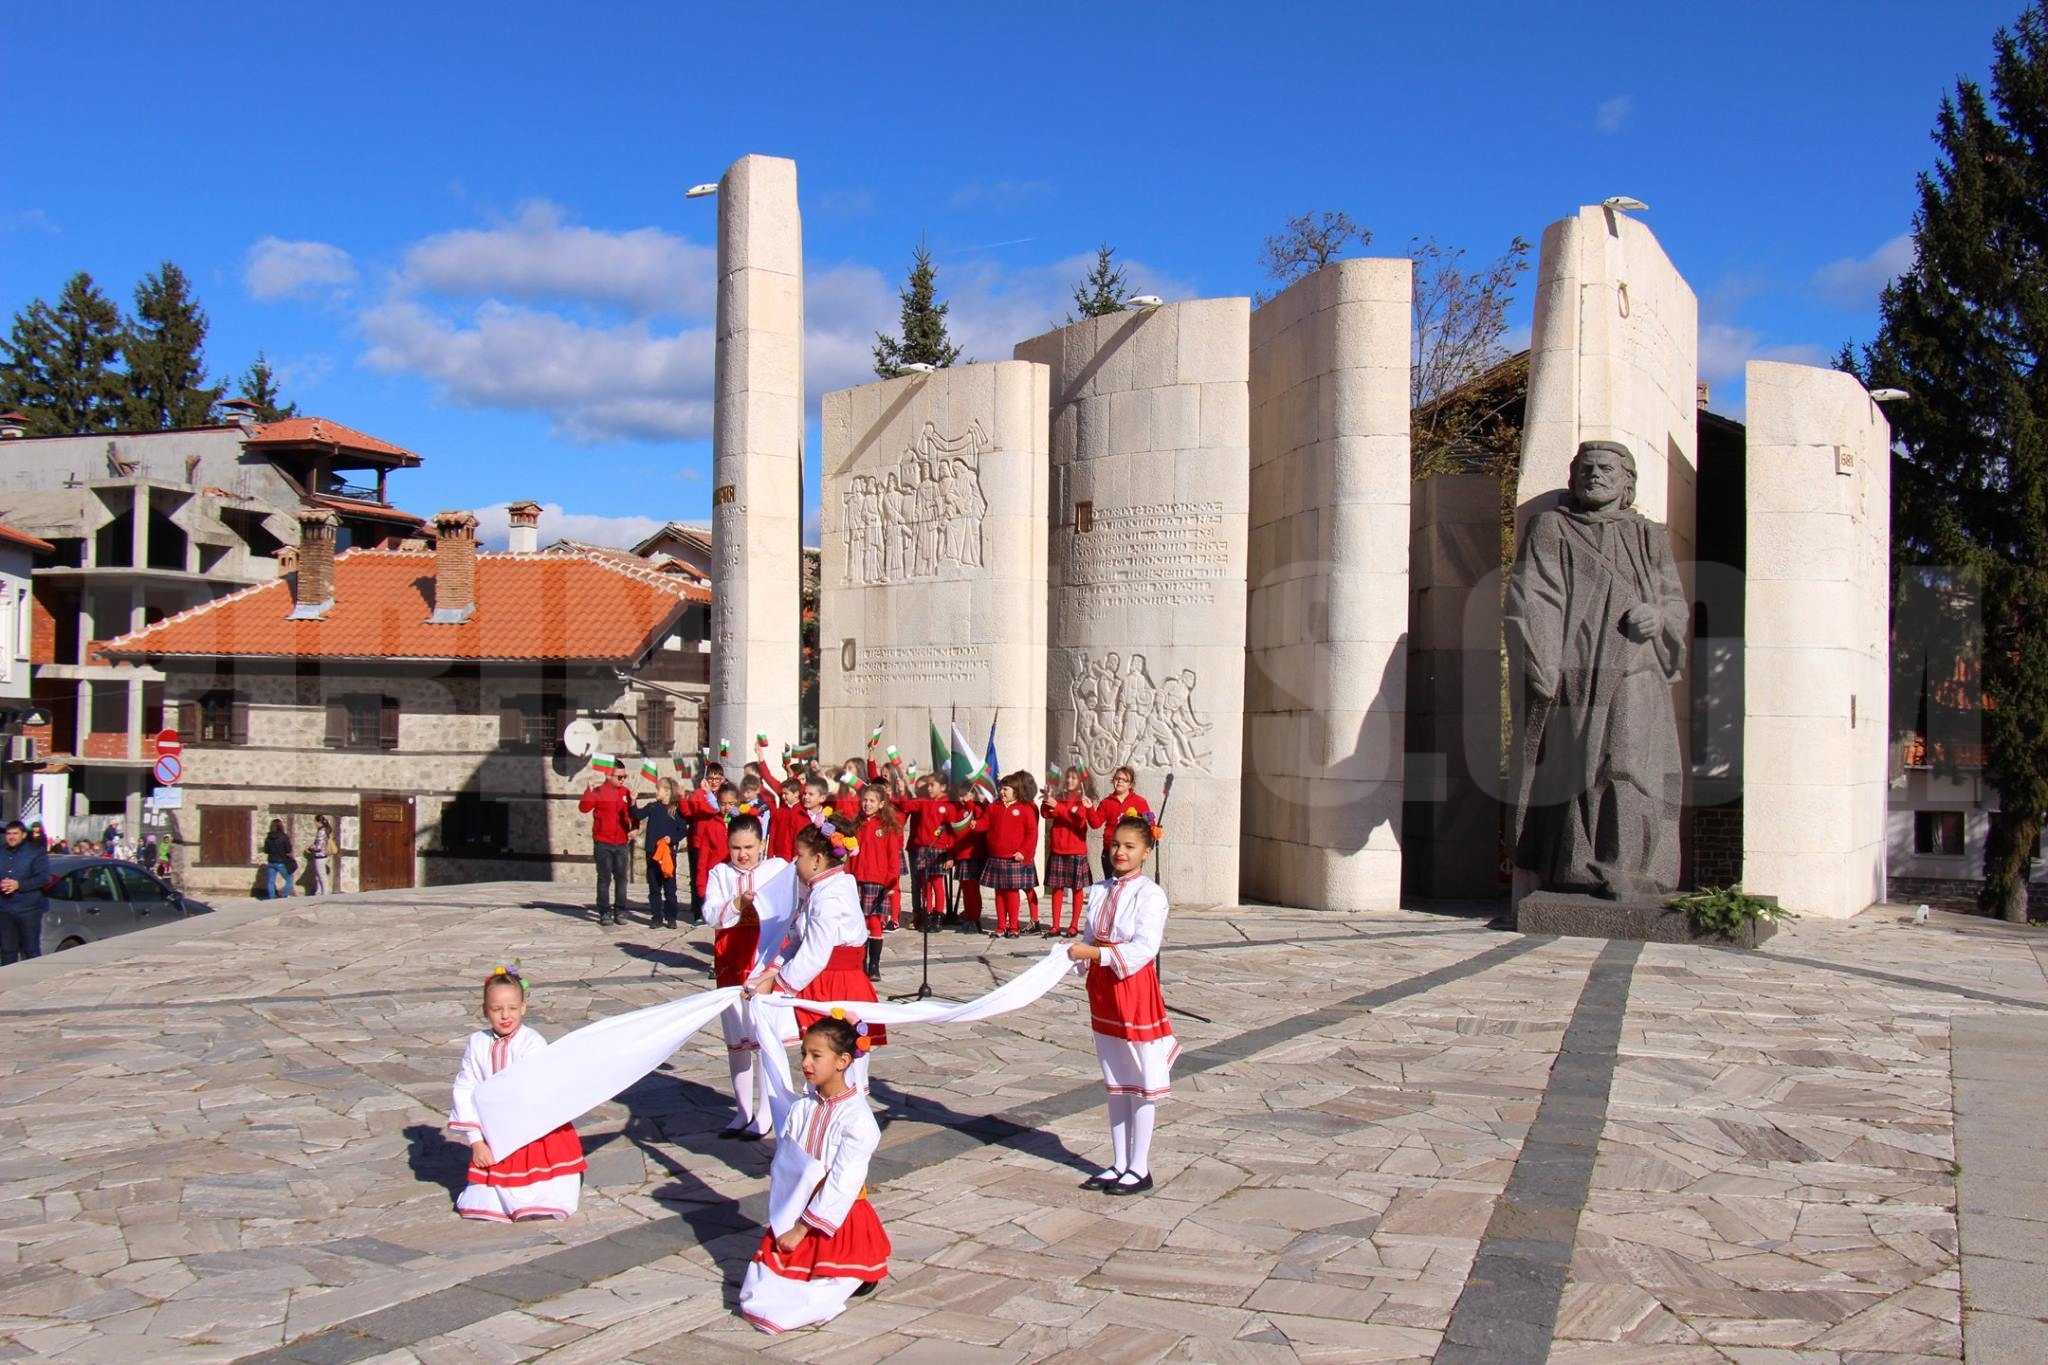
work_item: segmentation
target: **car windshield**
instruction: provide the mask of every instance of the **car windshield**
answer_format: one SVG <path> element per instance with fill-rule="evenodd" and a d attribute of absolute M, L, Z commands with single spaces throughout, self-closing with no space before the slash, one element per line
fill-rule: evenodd
<path fill-rule="evenodd" d="M 70 901 L 113 901 L 119 899 L 111 868 L 104 865 L 93 865 L 77 869 L 60 879 L 50 892 L 54 898 Z"/>
<path fill-rule="evenodd" d="M 132 901 L 165 900 L 165 890 L 155 879 L 138 868 L 127 864 L 118 864 L 115 870 L 128 899 Z"/>

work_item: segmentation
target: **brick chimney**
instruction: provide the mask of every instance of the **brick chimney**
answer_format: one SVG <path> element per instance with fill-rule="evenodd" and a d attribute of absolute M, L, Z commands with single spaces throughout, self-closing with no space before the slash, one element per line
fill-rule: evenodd
<path fill-rule="evenodd" d="M 338 519 L 332 511 L 322 508 L 310 508 L 299 511 L 300 536 L 294 592 L 295 607 L 290 614 L 292 619 L 322 619 L 333 605 L 335 596 L 335 539 Z"/>
<path fill-rule="evenodd" d="M 434 608 L 428 619 L 429 623 L 456 624 L 467 622 L 475 610 L 477 558 L 476 531 L 478 520 L 471 512 L 459 511 L 442 511 L 433 518 L 438 540 Z"/>
<path fill-rule="evenodd" d="M 512 553 L 528 554 L 538 552 L 538 524 L 541 508 L 537 502 L 529 500 L 510 504 L 507 509 L 510 524 L 509 548 Z"/>

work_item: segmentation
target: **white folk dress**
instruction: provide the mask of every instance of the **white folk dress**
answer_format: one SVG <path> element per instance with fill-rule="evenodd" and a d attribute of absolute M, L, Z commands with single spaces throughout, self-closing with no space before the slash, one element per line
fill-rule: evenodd
<path fill-rule="evenodd" d="M 1170 905 L 1162 888 L 1141 872 L 1096 883 L 1089 891 L 1082 940 L 1103 950 L 1101 961 L 1090 964 L 1087 977 L 1092 1029 L 1107 1091 L 1148 1100 L 1162 1099 L 1171 1092 L 1171 1065 L 1181 1052 L 1166 1012 L 1156 966 Z"/>
<path fill-rule="evenodd" d="M 585 1163 L 582 1146 L 572 1124 L 565 1123 L 511 1153 L 497 1154 L 495 1163 L 487 1168 L 470 1163 L 467 1185 L 457 1200 L 457 1210 L 463 1217 L 491 1221 L 567 1218 L 576 1211 Z M 473 1100 L 478 1086 L 493 1075 L 520 1060 L 546 1050 L 547 1042 L 536 1031 L 523 1025 L 506 1039 L 487 1028 L 470 1035 L 453 1089 L 453 1114 L 448 1126 L 455 1138 L 467 1146 L 481 1139 L 483 1129 Z"/>
<path fill-rule="evenodd" d="M 869 1164 L 879 1142 L 879 1127 L 860 1091 L 850 1086 L 832 1101 L 809 1089 L 793 1103 L 780 1129 L 770 1175 L 769 1226 L 744 1277 L 739 1300 L 740 1313 L 765 1332 L 778 1333 L 821 1324 L 839 1315 L 860 1284 L 879 1282 L 886 1274 L 891 1245 L 865 1191 Z M 800 1222 L 809 1230 L 802 1241 L 788 1253 L 778 1250 L 775 1239 Z"/>

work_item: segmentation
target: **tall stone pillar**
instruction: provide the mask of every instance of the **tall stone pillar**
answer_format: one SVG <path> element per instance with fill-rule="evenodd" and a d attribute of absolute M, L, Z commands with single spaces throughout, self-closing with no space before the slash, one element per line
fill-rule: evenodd
<path fill-rule="evenodd" d="M 1845 918 L 1884 898 L 1889 755 L 1890 428 L 1880 409 L 1852 375 L 1811 367 L 1754 360 L 1747 365 L 1747 576 L 1745 591 L 1742 886 L 1802 914 Z"/>
<path fill-rule="evenodd" d="M 1251 315 L 1249 599 L 1242 884 L 1247 897 L 1316 909 L 1355 910 L 1398 907 L 1401 888 L 1400 816 L 1403 801 L 1411 475 L 1409 414 L 1412 263 L 1404 260 L 1361 259 L 1333 263 L 1298 282 Z"/>
<path fill-rule="evenodd" d="M 828 763 L 861 753 L 877 722 L 906 759 L 928 764 L 928 724 L 935 720 L 943 734 L 956 717 L 979 762 L 991 722 L 999 722 L 999 757 L 1005 769 L 1041 773 L 1046 760 L 1047 505 L 1048 368 L 1012 361 L 954 367 L 826 394 L 822 406 L 822 532 L 819 729 L 822 754 Z"/>
<path fill-rule="evenodd" d="M 1177 903 L 1235 904 L 1239 896 L 1249 455 L 1248 394 L 1250 302 L 1235 298 L 1195 301 L 1083 320 L 1018 345 L 1017 359 L 1044 362 L 1051 371 L 1051 477 L 1047 705 L 1051 761 L 1086 760 L 1106 795 L 1110 772 L 1125 763 L 1137 770 L 1139 791 L 1157 804 L 1166 774 L 1175 777 L 1165 847 L 1156 865 Z"/>
<path fill-rule="evenodd" d="M 794 161 L 751 154 L 733 163 L 719 183 L 716 385 L 713 442 L 713 588 L 710 693 L 712 739 L 731 739 L 735 753 L 751 751 L 754 734 L 765 731 L 777 745 L 798 739 L 802 496 L 803 390 L 802 244 Z"/>

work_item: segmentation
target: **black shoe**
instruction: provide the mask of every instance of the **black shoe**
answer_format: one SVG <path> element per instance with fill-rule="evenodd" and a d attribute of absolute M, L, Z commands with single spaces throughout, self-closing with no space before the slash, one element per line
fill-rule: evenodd
<path fill-rule="evenodd" d="M 897 932 L 901 926 L 898 922 L 893 921 L 888 923 L 884 926 L 884 932 Z"/>
<path fill-rule="evenodd" d="M 1117 1171 L 1111 1171 L 1095 1175 L 1082 1182 L 1079 1188 L 1083 1190 L 1103 1190 L 1120 1178 L 1122 1173 Z"/>
<path fill-rule="evenodd" d="M 750 1130 L 744 1126 L 729 1126 L 716 1131 L 715 1136 L 721 1140 L 730 1140 L 741 1139 Z"/>
<path fill-rule="evenodd" d="M 875 1292 L 878 1287 L 879 1282 L 862 1282 L 849 1297 L 858 1298 L 867 1296 Z"/>
<path fill-rule="evenodd" d="M 1102 1187 L 1104 1193 L 1115 1196 L 1126 1196 L 1149 1192 L 1153 1187 L 1153 1181 L 1149 1173 L 1132 1181 L 1128 1172 L 1116 1182 Z"/>
<path fill-rule="evenodd" d="M 748 1128 L 733 1134 L 734 1140 L 751 1143 L 763 1140 L 769 1134 Z"/>

